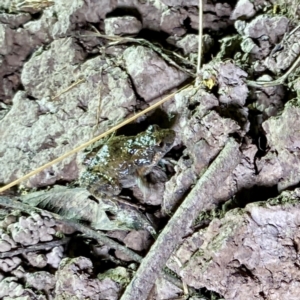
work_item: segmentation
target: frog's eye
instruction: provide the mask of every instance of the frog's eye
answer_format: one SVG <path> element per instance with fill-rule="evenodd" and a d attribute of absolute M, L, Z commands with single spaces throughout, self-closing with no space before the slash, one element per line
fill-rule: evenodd
<path fill-rule="evenodd" d="M 158 125 L 151 125 L 147 128 L 147 132 L 150 133 L 152 133 L 158 131 L 160 129 Z"/>

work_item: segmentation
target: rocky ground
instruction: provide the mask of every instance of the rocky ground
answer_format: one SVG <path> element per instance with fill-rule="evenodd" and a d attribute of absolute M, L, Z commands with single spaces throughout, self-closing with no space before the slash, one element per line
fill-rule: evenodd
<path fill-rule="evenodd" d="M 236 299 L 258 300 L 299 299 L 300 200 L 300 84 L 298 67 L 300 54 L 300 4 L 298 0 L 273 0 L 205 1 L 203 9 L 203 65 L 196 79 L 198 51 L 198 0 L 52 0 L 2 0 L 0 4 L 0 183 L 5 185 L 82 144 L 187 84 L 189 88 L 183 90 L 159 107 L 125 126 L 101 143 L 111 157 L 121 148 L 115 141 L 133 144 L 131 150 L 136 151 L 139 137 L 155 143 L 138 149 L 142 155 L 134 159 L 150 161 L 138 169 L 135 162 L 119 154 L 117 162 L 96 168 L 99 175 L 112 169 L 120 176 L 111 184 L 101 185 L 91 166 L 97 162 L 98 143 L 45 169 L 2 194 L 0 200 L 0 299 L 108 299 L 126 299 L 123 292 L 134 277 L 140 263 L 184 199 L 189 197 L 214 160 L 231 139 L 239 145 L 239 155 L 227 159 L 237 163 L 225 180 L 218 181 L 217 173 L 214 183 L 204 191 L 199 190 L 199 199 L 207 204 L 195 220 L 180 220 L 192 224 L 166 263 L 166 267 L 150 292 L 137 299 Z"/>

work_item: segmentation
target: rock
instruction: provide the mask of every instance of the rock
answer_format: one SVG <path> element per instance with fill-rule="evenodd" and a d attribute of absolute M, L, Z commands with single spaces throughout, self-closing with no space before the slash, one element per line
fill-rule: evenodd
<path fill-rule="evenodd" d="M 287 36 L 277 48 L 275 46 L 274 50 L 274 54 L 270 56 L 269 56 L 265 59 L 264 64 L 267 68 L 275 74 L 279 74 L 288 69 L 296 59 L 299 56 L 300 50 L 299 40 L 300 36 L 300 30 L 296 31 L 292 34 Z"/>
<path fill-rule="evenodd" d="M 13 96 L 20 84 L 20 71 L 23 65 L 24 61 L 33 50 L 36 47 L 42 43 L 37 39 L 32 39 L 29 33 L 25 30 L 21 28 L 17 29 L 11 29 L 8 25 L 4 24 L 0 24 L 0 52 L 1 56 L 0 63 L 0 76 L 1 80 L 0 91 L 0 98 L 4 103 L 11 104 L 11 100 Z"/>
<path fill-rule="evenodd" d="M 240 18 L 247 19 L 248 19 L 254 16 L 256 12 L 254 6 L 254 4 L 249 0 L 239 0 L 236 5 L 232 13 L 230 18 L 233 20 L 236 20 Z"/>
<path fill-rule="evenodd" d="M 47 264 L 48 264 L 52 267 L 57 269 L 58 268 L 61 261 L 64 255 L 63 252 L 63 247 L 54 247 L 50 252 L 46 254 L 47 260 Z"/>
<path fill-rule="evenodd" d="M 11 244 L 3 240 L 0 240 L 0 252 L 5 252 L 10 251 L 12 247 Z"/>
<path fill-rule="evenodd" d="M 25 271 L 23 267 L 21 266 L 20 266 L 14 270 L 11 271 L 11 274 L 18 278 L 23 278 L 25 275 Z"/>
<path fill-rule="evenodd" d="M 261 59 L 267 57 L 270 53 L 273 46 L 280 41 L 285 32 L 287 32 L 289 27 L 288 18 L 281 16 L 277 16 L 271 17 L 267 15 L 260 15 L 254 19 L 248 24 L 244 27 L 244 41 L 242 46 L 245 52 L 251 53 L 252 57 L 256 59 Z"/>
<path fill-rule="evenodd" d="M 224 29 L 232 24 L 230 17 L 232 10 L 231 6 L 227 3 L 219 3 L 221 2 L 214 3 L 208 2 L 204 3 L 203 14 L 203 29 L 209 28 L 211 30 L 216 31 Z M 188 7 L 187 12 L 188 10 L 188 17 L 190 20 L 190 26 L 194 29 L 198 30 L 199 17 L 198 12 L 198 7 Z"/>
<path fill-rule="evenodd" d="M 150 246 L 152 242 L 150 233 L 149 232 L 145 230 L 141 230 L 137 231 L 133 230 L 134 231 L 129 232 L 125 238 L 124 241 L 126 247 L 130 248 L 136 251 L 141 251 L 149 249 Z"/>
<path fill-rule="evenodd" d="M 198 0 L 161 0 L 165 5 L 170 6 L 198 6 Z"/>
<path fill-rule="evenodd" d="M 178 297 L 179 296 L 177 295 L 182 293 L 182 290 L 177 287 L 165 279 L 164 278 L 160 278 L 156 281 L 154 291 L 155 289 L 154 299 L 161 300 L 166 299 L 170 299 Z"/>
<path fill-rule="evenodd" d="M 55 275 L 56 281 L 55 291 L 56 295 L 57 295 L 55 299 L 63 299 L 63 297 L 67 298 L 76 297 L 80 299 L 87 298 L 92 300 L 106 297 L 106 295 L 111 295 L 109 299 L 116 300 L 119 295 L 120 291 L 115 283 L 109 280 L 109 284 L 105 284 L 105 282 L 101 282 L 97 279 L 94 279 L 91 277 L 92 273 L 92 262 L 88 258 L 82 257 L 76 257 L 78 258 L 71 259 L 67 258 L 62 260 L 59 268 Z"/>
<path fill-rule="evenodd" d="M 32 245 L 38 243 L 38 239 L 32 239 L 32 237 L 31 233 L 29 229 L 24 229 L 17 224 L 13 224 L 8 227 L 9 231 L 10 230 L 12 237 L 14 241 L 21 244 L 25 246 L 30 245 Z"/>
<path fill-rule="evenodd" d="M 23 92 L 17 94 L 14 99 L 13 107 L 0 124 L 0 132 L 3 139 L 0 148 L 0 153 L 5 148 L 9 147 L 12 151 L 6 151 L 0 158 L 9 168 L 1 168 L 0 177 L 1 182 L 7 182 L 27 172 L 28 166 L 25 158 L 28 154 L 27 150 L 36 151 L 34 158 L 30 163 L 31 170 L 43 163 L 49 162 L 53 156 L 57 157 L 86 140 L 93 130 L 99 105 L 99 90 L 94 86 L 101 76 L 101 68 L 113 62 L 96 57 L 83 64 L 81 72 L 88 77 L 87 81 L 79 85 L 68 93 L 68 97 L 64 100 L 65 94 L 61 95 L 59 102 L 44 98 L 35 101 L 29 100 Z M 74 64 L 79 63 L 83 54 L 71 40 L 64 43 L 68 59 L 62 57 L 55 51 L 60 51 L 63 41 L 61 40 L 53 43 L 49 50 L 44 52 L 28 61 L 22 72 L 22 81 L 30 93 L 36 97 L 42 97 L 54 90 L 53 97 L 60 90 L 65 89 L 71 82 L 76 68 Z M 103 75 L 103 79 L 106 83 L 101 93 L 103 106 L 100 117 L 103 121 L 99 126 L 100 131 L 105 130 L 110 122 L 122 119 L 130 113 L 136 103 L 136 98 L 131 87 L 128 76 L 120 68 L 112 67 L 107 73 Z M 76 156 L 65 160 L 61 163 L 38 174 L 26 184 L 30 186 L 41 186 L 51 184 L 58 180 L 72 180 L 78 176 L 78 168 Z M 67 62 L 68 66 L 63 72 L 59 72 L 60 68 L 65 67 Z M 18 120 L 18 122 L 10 123 L 11 118 Z M 22 135 L 16 133 L 22 131 Z M 21 113 L 26 110 L 27 114 Z M 21 158 L 16 161 L 16 157 Z"/>
<path fill-rule="evenodd" d="M 172 8 L 167 10 L 163 12 L 160 25 L 162 31 L 166 32 L 171 35 L 181 36 L 185 34 L 186 32 L 185 25 L 184 27 L 184 22 L 187 17 L 187 12 L 185 9 L 178 7 L 180 8 Z"/>
<path fill-rule="evenodd" d="M 25 23 L 27 23 L 31 18 L 31 16 L 27 13 L 12 14 L 6 13 L 0 13 L 0 23 L 9 25 L 10 28 L 14 29 Z"/>
<path fill-rule="evenodd" d="M 125 16 L 123 17 L 116 17 L 106 18 L 104 22 L 105 26 L 105 34 L 108 35 L 120 35 L 118 36 L 136 34 L 142 29 L 142 25 L 140 21 L 136 18 L 132 16 Z"/>
<path fill-rule="evenodd" d="M 247 73 L 230 62 L 223 63 L 225 64 L 220 64 L 219 68 L 219 72 L 217 76 L 219 88 L 219 96 L 220 94 L 219 101 L 222 103 L 231 104 L 239 106 L 244 106 L 248 93 L 248 88 L 244 80 L 247 76 Z"/>
<path fill-rule="evenodd" d="M 0 259 L 0 269 L 5 272 L 10 272 L 18 267 L 21 263 L 21 259 L 19 257 L 15 256 L 11 258 L 8 258 Z"/>
<path fill-rule="evenodd" d="M 40 271 L 38 272 L 30 273 L 26 274 L 26 282 L 28 286 L 40 291 L 44 291 L 48 292 L 53 289 L 54 289 L 55 285 L 55 280 L 54 275 L 53 275 L 48 272 L 44 271 Z"/>
<path fill-rule="evenodd" d="M 280 191 L 289 187 L 296 185 L 300 180 L 298 169 L 299 160 L 298 155 L 300 147 L 299 141 L 300 137 L 300 132 L 298 129 L 300 125 L 298 125 L 299 120 L 298 116 L 300 107 L 298 99 L 293 101 L 290 101 L 285 105 L 284 110 L 280 116 L 276 117 L 272 117 L 263 123 L 263 128 L 265 131 L 269 146 L 271 148 L 269 154 L 258 161 L 258 167 L 260 179 L 261 180 L 268 177 L 273 178 L 272 183 L 277 184 Z"/>
<path fill-rule="evenodd" d="M 281 85 L 276 85 L 278 86 L 264 87 L 260 88 L 256 90 L 255 95 L 253 98 L 255 98 L 255 102 L 252 104 L 254 109 L 255 109 L 263 113 L 263 119 L 265 119 L 272 116 L 275 116 L 282 111 L 283 107 L 283 100 L 285 95 L 285 91 L 283 86 Z M 258 78 L 257 81 L 271 81 L 272 79 L 269 75 L 265 75 Z"/>
<path fill-rule="evenodd" d="M 192 52 L 197 53 L 198 49 L 198 35 L 194 34 L 187 34 L 181 39 L 176 42 L 176 46 L 183 49 L 184 55 L 186 55 Z"/>
<path fill-rule="evenodd" d="M 31 252 L 24 254 L 24 255 L 28 261 L 31 266 L 39 268 L 44 268 L 47 264 L 47 259 L 45 255 L 44 254 L 40 254 L 36 252 Z"/>
<path fill-rule="evenodd" d="M 12 297 L 14 300 L 15 298 L 14 297 L 18 297 L 22 295 L 24 293 L 24 289 L 21 284 L 17 283 L 17 281 L 18 281 L 16 277 L 6 277 L 0 281 L 0 298 L 2 298 L 2 299 L 6 296 Z"/>
<path fill-rule="evenodd" d="M 185 254 L 181 251 L 177 251 L 178 258 L 182 261 L 188 261 L 186 266 L 181 269 L 180 274 L 185 282 L 196 288 L 205 288 L 218 292 L 226 299 L 282 299 L 287 297 L 291 299 L 297 299 L 300 286 L 298 284 L 298 270 L 296 264 L 299 238 L 298 229 L 300 217 L 300 211 L 299 200 L 293 192 L 286 192 L 267 203 L 255 203 L 247 205 L 245 209 L 236 209 L 227 213 L 223 219 L 214 219 L 198 238 L 195 234 L 194 240 L 201 244 L 200 248 Z"/>
<path fill-rule="evenodd" d="M 188 76 L 181 71 L 167 65 L 165 61 L 157 54 L 154 51 L 142 46 L 131 46 L 126 49 L 123 54 L 127 71 L 130 75 L 132 79 L 138 94 L 147 102 L 155 99 L 155 98 L 163 96 L 166 92 L 184 81 Z"/>

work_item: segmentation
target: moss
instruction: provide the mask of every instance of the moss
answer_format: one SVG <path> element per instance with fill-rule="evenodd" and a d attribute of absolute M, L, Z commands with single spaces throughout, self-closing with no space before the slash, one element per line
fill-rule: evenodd
<path fill-rule="evenodd" d="M 99 273 L 97 277 L 98 277 L 99 280 L 102 280 L 106 278 L 109 278 L 118 283 L 124 287 L 128 285 L 130 282 L 132 278 L 132 274 L 129 273 L 126 268 L 122 267 L 118 267 L 113 269 L 108 270 L 104 273 Z"/>
<path fill-rule="evenodd" d="M 299 19 L 299 12 L 300 4 L 299 0 L 277 0 L 273 6 L 272 11 L 273 14 L 282 15 L 283 15 L 290 19 Z M 298 12 L 298 16 L 297 14 Z"/>
<path fill-rule="evenodd" d="M 267 200 L 266 204 L 271 205 L 269 206 L 282 205 L 295 204 L 299 203 L 299 198 L 294 196 L 291 192 L 282 192 L 278 197 Z"/>

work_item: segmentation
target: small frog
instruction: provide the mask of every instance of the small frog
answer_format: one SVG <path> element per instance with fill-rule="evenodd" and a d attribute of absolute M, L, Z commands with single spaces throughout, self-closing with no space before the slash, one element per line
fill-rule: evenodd
<path fill-rule="evenodd" d="M 156 125 L 152 125 L 144 132 L 140 133 L 136 136 L 117 136 L 110 139 L 102 147 L 91 161 L 87 169 L 81 176 L 81 182 L 93 195 L 97 196 L 102 193 L 113 196 L 119 194 L 122 188 L 128 188 L 135 185 L 148 174 L 159 162 L 163 157 L 172 147 L 175 137 L 175 131 L 168 129 L 161 129 Z"/>

